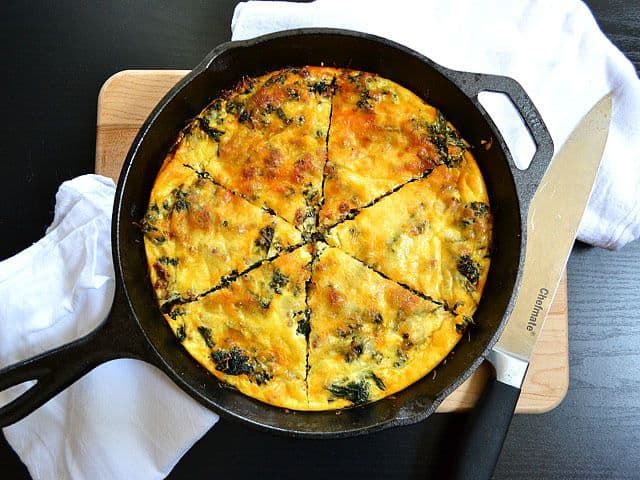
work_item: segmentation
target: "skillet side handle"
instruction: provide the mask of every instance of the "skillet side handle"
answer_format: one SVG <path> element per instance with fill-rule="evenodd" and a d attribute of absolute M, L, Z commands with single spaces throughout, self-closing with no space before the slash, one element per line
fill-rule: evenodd
<path fill-rule="evenodd" d="M 15 399 L 0 408 L 0 428 L 14 424 L 28 415 L 87 373 L 101 364 L 113 359 L 128 357 L 148 360 L 149 354 L 146 340 L 135 323 L 128 318 L 129 313 L 125 307 L 126 303 L 115 300 L 108 317 L 95 330 L 83 337 L 72 342 L 0 370 L 0 392 L 22 383 L 35 380 L 37 383 Z"/>
<path fill-rule="evenodd" d="M 529 204 L 552 159 L 554 151 L 554 146 L 552 138 L 538 110 L 524 89 L 516 80 L 504 76 L 453 71 L 449 70 L 448 73 L 454 78 L 456 82 L 482 112 L 487 113 L 478 99 L 478 94 L 484 91 L 502 93 L 507 95 L 519 113 L 536 146 L 536 150 L 529 166 L 526 170 L 520 170 L 510 157 L 509 167 L 513 176 L 520 199 L 522 212 L 526 213 Z"/>
<path fill-rule="evenodd" d="M 462 443 L 456 450 L 455 459 L 451 459 L 450 467 L 452 471 L 448 477 L 454 480 L 487 480 L 491 478 L 500 455 L 515 409 L 520 393 L 520 389 L 501 382 L 494 377 L 491 377 L 475 407 L 469 415 L 462 438 Z"/>

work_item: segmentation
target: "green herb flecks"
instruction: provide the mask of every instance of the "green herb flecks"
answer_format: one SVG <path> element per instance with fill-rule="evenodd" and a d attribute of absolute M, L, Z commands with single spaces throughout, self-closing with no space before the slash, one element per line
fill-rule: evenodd
<path fill-rule="evenodd" d="M 178 341 L 182 343 L 186 338 L 185 326 L 183 324 L 176 329 L 176 337 Z"/>
<path fill-rule="evenodd" d="M 219 111 L 221 110 L 222 104 L 222 100 L 219 98 L 217 98 L 217 99 L 213 101 L 210 108 L 214 111 L 218 112 Z"/>
<path fill-rule="evenodd" d="M 246 123 L 251 121 L 252 120 L 251 113 L 243 107 L 240 112 L 238 116 L 238 121 L 241 123 Z"/>
<path fill-rule="evenodd" d="M 177 266 L 179 262 L 179 258 L 172 258 L 164 256 L 162 256 L 158 258 L 158 262 L 165 265 Z"/>
<path fill-rule="evenodd" d="M 309 91 L 317 94 L 321 96 L 328 96 L 332 94 L 332 84 L 324 80 L 319 81 L 309 85 Z"/>
<path fill-rule="evenodd" d="M 233 101 L 229 100 L 226 104 L 226 111 L 231 114 L 235 114 L 240 112 L 244 110 L 244 106 L 245 105 L 240 102 Z"/>
<path fill-rule="evenodd" d="M 308 338 L 311 330 L 310 323 L 310 317 L 308 313 L 308 308 L 303 312 L 304 314 L 301 319 L 299 319 L 297 323 L 297 327 L 296 331 L 297 333 L 305 336 L 305 338 Z"/>
<path fill-rule="evenodd" d="M 154 225 L 160 217 L 160 211 L 157 205 L 154 203 L 150 204 L 144 216 L 140 225 L 141 229 L 144 234 L 147 234 L 158 230 Z"/>
<path fill-rule="evenodd" d="M 489 208 L 487 204 L 482 202 L 472 202 L 468 205 L 473 211 L 475 215 L 475 216 L 480 217 L 485 215 L 489 213 Z"/>
<path fill-rule="evenodd" d="M 185 163 L 183 166 L 194 171 L 197 177 L 200 179 L 213 181 L 213 179 L 209 172 L 205 171 L 201 171 L 197 169 L 191 165 Z"/>
<path fill-rule="evenodd" d="M 364 351 L 364 343 L 359 340 L 354 338 L 350 343 L 348 350 L 345 355 L 347 363 L 351 363 L 352 362 L 361 356 Z"/>
<path fill-rule="evenodd" d="M 172 310 L 168 315 L 172 320 L 176 320 L 178 316 L 182 316 L 186 315 L 186 313 L 185 309 L 181 308 L 176 308 Z"/>
<path fill-rule="evenodd" d="M 172 192 L 174 197 L 173 210 L 177 212 L 189 209 L 189 203 L 187 199 L 189 193 L 180 189 L 176 189 Z"/>
<path fill-rule="evenodd" d="M 296 89 L 289 87 L 287 89 L 287 95 L 290 100 L 300 100 L 300 96 L 299 92 Z"/>
<path fill-rule="evenodd" d="M 283 107 L 278 107 L 275 111 L 276 114 L 281 121 L 286 125 L 290 125 L 293 121 L 292 119 L 288 117 L 282 108 Z"/>
<path fill-rule="evenodd" d="M 266 87 L 277 83 L 284 84 L 287 78 L 286 73 L 278 73 L 280 74 L 275 74 L 270 77 L 264 84 L 264 87 Z"/>
<path fill-rule="evenodd" d="M 464 316 L 463 317 L 463 322 L 455 324 L 456 332 L 458 333 L 462 333 L 472 326 L 476 324 L 472 317 Z"/>
<path fill-rule="evenodd" d="M 378 377 L 374 372 L 370 372 L 369 374 L 369 378 L 373 381 L 378 389 L 382 390 L 386 390 L 386 386 L 381 378 Z"/>
<path fill-rule="evenodd" d="M 398 348 L 396 351 L 396 360 L 393 365 L 393 366 L 397 368 L 401 367 L 407 362 L 408 358 L 407 354 L 402 348 Z"/>
<path fill-rule="evenodd" d="M 266 253 L 268 253 L 270 248 L 272 244 L 275 231 L 273 225 L 269 225 L 264 227 L 260 230 L 258 238 L 255 241 L 255 245 Z"/>
<path fill-rule="evenodd" d="M 438 151 L 441 162 L 450 168 L 459 165 L 462 160 L 464 152 L 468 145 L 449 124 L 439 111 L 436 120 L 428 126 L 430 135 L 430 140 Z M 456 148 L 457 152 L 451 154 L 449 148 L 451 146 Z"/>
<path fill-rule="evenodd" d="M 372 104 L 373 99 L 370 95 L 369 90 L 365 88 L 361 92 L 358 100 L 356 104 L 357 108 L 364 110 L 369 110 L 373 108 L 373 102 Z"/>
<path fill-rule="evenodd" d="M 457 269 L 459 273 L 465 277 L 472 286 L 476 287 L 480 277 L 480 265 L 476 262 L 468 255 L 464 255 L 459 258 L 457 265 Z"/>
<path fill-rule="evenodd" d="M 279 270 L 275 269 L 272 275 L 272 279 L 269 286 L 276 294 L 282 294 L 282 288 L 286 286 L 289 282 L 289 278 L 285 275 Z"/>
<path fill-rule="evenodd" d="M 198 326 L 198 331 L 202 337 L 207 347 L 212 348 L 216 345 L 215 344 L 212 339 L 212 331 L 210 328 L 203 326 Z"/>
<path fill-rule="evenodd" d="M 199 118 L 199 122 L 201 130 L 211 137 L 214 141 L 219 142 L 221 136 L 225 133 L 224 131 L 211 126 L 209 120 L 205 117 Z"/>

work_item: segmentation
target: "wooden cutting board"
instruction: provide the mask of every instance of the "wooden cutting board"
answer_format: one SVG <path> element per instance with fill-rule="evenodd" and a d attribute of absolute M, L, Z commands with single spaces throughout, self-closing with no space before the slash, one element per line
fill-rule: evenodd
<path fill-rule="evenodd" d="M 127 70 L 118 73 L 109 78 L 102 87 L 98 98 L 95 172 L 117 180 L 126 154 L 139 128 L 157 102 L 188 71 L 143 70 Z M 568 386 L 568 323 L 566 274 L 562 280 L 548 317 L 535 348 L 517 407 L 516 413 L 544 413 L 558 405 L 565 396 Z M 468 409 L 473 406 L 487 378 L 489 366 L 483 365 L 472 377 L 447 398 L 439 408 L 438 412 L 448 412 Z"/>

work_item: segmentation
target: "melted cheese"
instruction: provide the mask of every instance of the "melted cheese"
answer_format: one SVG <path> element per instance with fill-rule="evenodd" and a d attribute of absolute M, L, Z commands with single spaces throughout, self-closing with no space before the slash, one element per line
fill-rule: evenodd
<path fill-rule="evenodd" d="M 271 262 L 265 262 L 261 266 L 242 276 L 228 286 L 210 294 L 197 301 L 177 306 L 165 318 L 189 353 L 202 365 L 217 377 L 248 395 L 270 404 L 287 408 L 306 409 L 307 401 L 305 382 L 306 368 L 306 343 L 304 334 L 298 332 L 298 322 L 305 316 L 305 284 L 309 277 L 310 247 L 302 247 Z"/>
<path fill-rule="evenodd" d="M 356 403 L 373 401 L 398 391 L 422 377 L 440 362 L 461 336 L 454 325 L 461 320 L 434 303 L 421 298 L 395 283 L 382 277 L 348 255 L 335 248 L 327 248 L 320 256 L 314 267 L 308 302 L 311 312 L 311 333 L 309 343 L 309 408 L 315 410 L 344 407 Z"/>
<path fill-rule="evenodd" d="M 420 177 L 437 165 L 450 161 L 460 155 L 459 139 L 434 108 L 408 90 L 389 80 L 367 73 L 348 71 L 337 77 L 329 137 L 327 175 L 325 183 L 325 202 L 320 213 L 321 225 L 330 226 L 343 219 L 351 211 L 367 205 L 386 193 L 411 179 Z"/>
<path fill-rule="evenodd" d="M 255 206 L 238 196 L 206 179 L 200 178 L 189 168 L 172 164 L 172 169 L 176 174 L 170 182 L 152 192 L 151 199 L 155 221 L 148 223 L 149 228 L 155 228 L 144 238 L 151 279 L 158 298 L 162 301 L 193 298 L 216 286 L 225 276 L 242 271 L 259 261 L 273 257 L 288 247 L 302 242 L 301 235 L 296 229 L 279 218 Z M 177 178 L 182 182 L 176 184 Z"/>
<path fill-rule="evenodd" d="M 340 248 L 396 281 L 407 285 L 436 301 L 443 302 L 449 308 L 469 317 L 473 314 L 480 299 L 488 271 L 491 236 L 488 198 L 475 161 L 468 153 L 459 167 L 450 168 L 443 165 L 438 167 L 426 178 L 409 183 L 371 207 L 363 210 L 353 219 L 339 224 L 329 232 L 328 243 Z"/>
<path fill-rule="evenodd" d="M 353 406 L 383 398 L 422 378 L 449 354 L 470 322 L 481 296 L 489 266 L 491 223 L 487 192 L 479 168 L 457 131 L 437 110 L 395 82 L 367 73 L 320 67 L 282 69 L 254 79 L 246 78 L 203 110 L 180 135 L 157 176 L 142 224 L 150 279 L 167 322 L 188 352 L 219 379 L 266 403 L 295 410 L 325 410 Z"/>
<path fill-rule="evenodd" d="M 302 69 L 289 69 L 275 72 L 234 90 L 223 102 L 215 103 L 201 115 L 223 132 L 219 138 L 219 150 L 216 156 L 212 156 L 206 169 L 218 182 L 241 194 L 257 205 L 266 206 L 291 223 L 302 229 L 304 224 L 315 224 L 316 208 L 321 196 L 323 171 L 326 160 L 326 138 L 329 127 L 334 70 L 309 67 Z"/>

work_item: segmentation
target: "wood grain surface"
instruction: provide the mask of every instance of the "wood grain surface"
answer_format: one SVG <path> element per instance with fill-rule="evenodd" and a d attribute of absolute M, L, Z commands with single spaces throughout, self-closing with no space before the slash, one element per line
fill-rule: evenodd
<path fill-rule="evenodd" d="M 96 142 L 96 172 L 117 179 L 126 154 L 139 128 L 155 105 L 170 88 L 189 71 L 137 70 L 126 70 L 118 73 L 109 78 L 101 88 L 98 100 Z M 568 387 L 568 333 L 566 276 L 564 276 L 544 327 L 534 351 L 516 411 L 520 413 L 542 413 L 551 410 L 564 398 Z M 445 412 L 469 409 L 473 406 L 486 381 L 489 371 L 488 365 L 483 365 L 473 376 L 445 400 L 438 411 Z"/>

